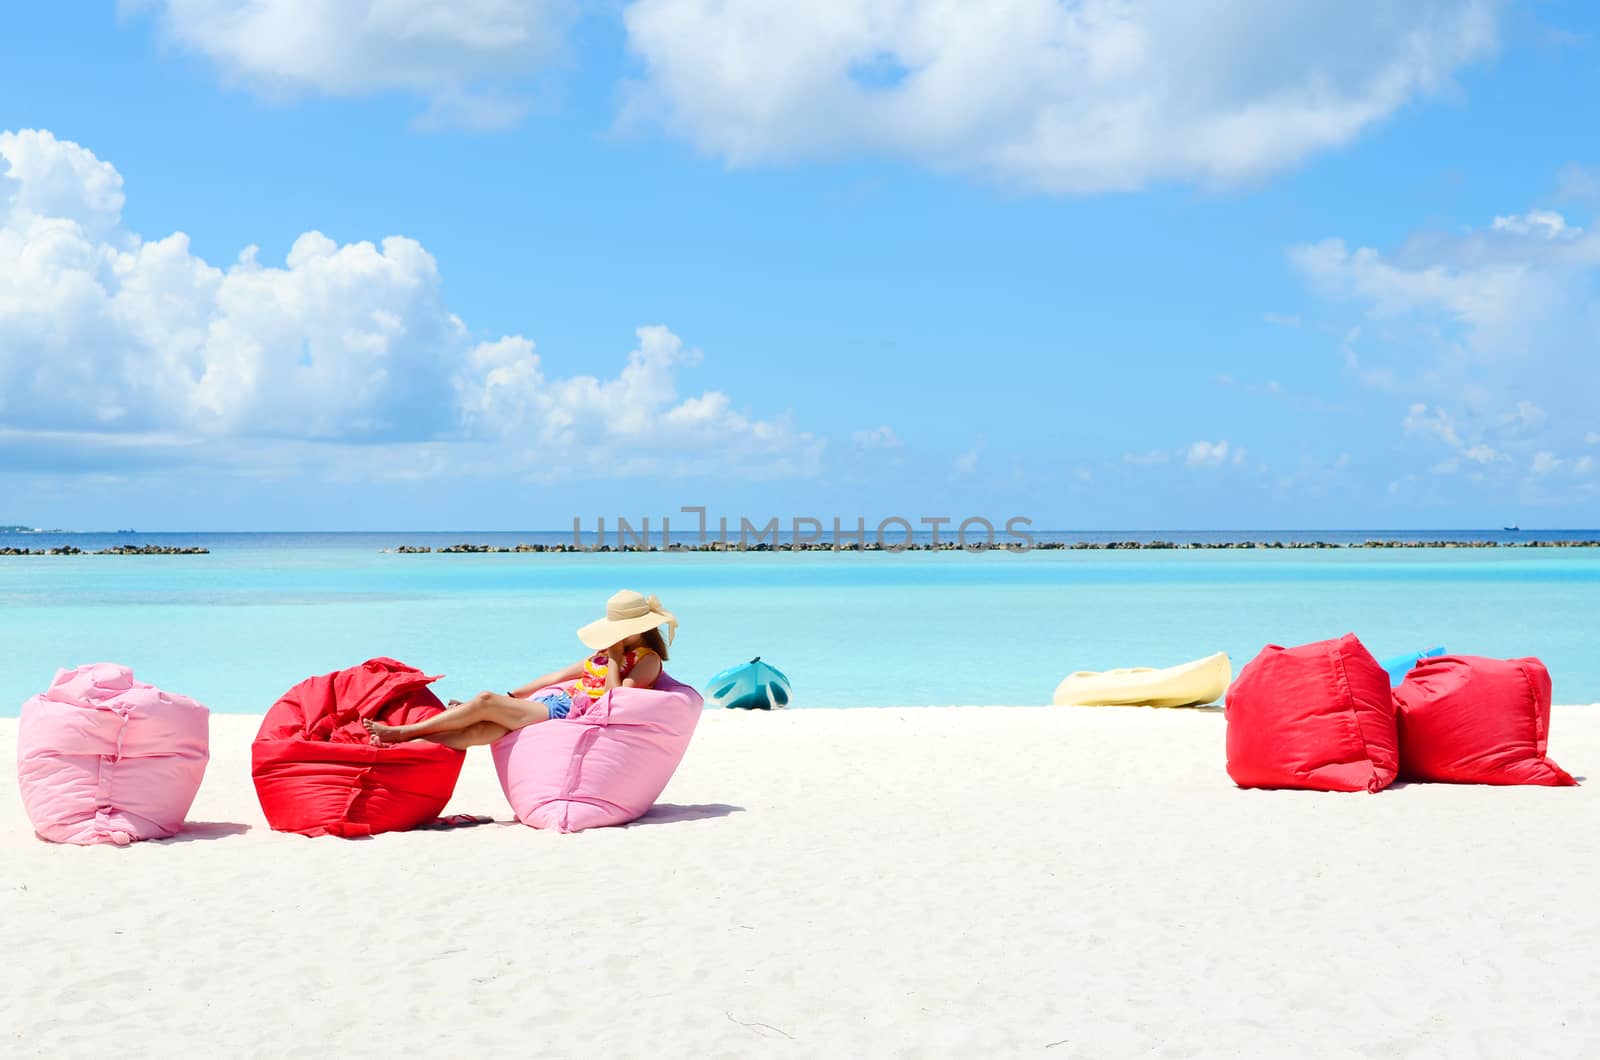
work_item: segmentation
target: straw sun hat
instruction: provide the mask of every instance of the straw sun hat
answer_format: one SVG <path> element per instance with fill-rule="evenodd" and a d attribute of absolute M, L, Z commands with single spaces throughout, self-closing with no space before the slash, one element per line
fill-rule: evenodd
<path fill-rule="evenodd" d="M 606 607 L 606 617 L 586 625 L 576 631 L 580 640 L 589 647 L 598 650 L 607 648 L 630 636 L 664 625 L 668 625 L 667 644 L 672 642 L 678 623 L 676 617 L 663 609 L 658 598 L 654 595 L 646 596 L 632 590 L 622 590 L 610 597 Z"/>

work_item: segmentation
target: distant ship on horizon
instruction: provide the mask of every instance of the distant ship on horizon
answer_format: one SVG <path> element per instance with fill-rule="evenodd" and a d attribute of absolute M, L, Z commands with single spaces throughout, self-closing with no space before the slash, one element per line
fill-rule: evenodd
<path fill-rule="evenodd" d="M 1504 526 L 1502 530 L 1509 532 L 1520 532 L 1520 526 L 1512 526 Z"/>

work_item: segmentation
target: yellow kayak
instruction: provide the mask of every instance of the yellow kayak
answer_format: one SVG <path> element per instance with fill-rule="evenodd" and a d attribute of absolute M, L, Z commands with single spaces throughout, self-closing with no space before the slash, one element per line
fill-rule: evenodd
<path fill-rule="evenodd" d="M 1231 663 L 1227 655 L 1220 652 L 1201 659 L 1162 669 L 1144 667 L 1117 669 L 1101 672 L 1081 671 L 1070 674 L 1056 688 L 1053 699 L 1054 705 L 1141 705 L 1159 707 L 1184 707 L 1211 703 L 1222 697 L 1232 677 Z"/>

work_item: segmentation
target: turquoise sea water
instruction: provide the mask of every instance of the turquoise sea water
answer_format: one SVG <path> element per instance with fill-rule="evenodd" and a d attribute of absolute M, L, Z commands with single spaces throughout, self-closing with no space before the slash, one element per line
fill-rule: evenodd
<path fill-rule="evenodd" d="M 1600 549 L 1245 551 L 1036 551 L 1029 553 L 741 553 L 397 555 L 379 552 L 394 545 L 570 540 L 570 534 L 389 534 L 329 535 L 2 535 L 0 545 L 101 547 L 124 543 L 201 544 L 214 550 L 203 557 L 0 557 L 0 715 L 11 715 L 61 667 L 92 661 L 125 662 L 141 677 L 227 712 L 259 712 L 302 677 L 387 654 L 447 678 L 435 688 L 446 697 L 512 686 L 583 655 L 573 629 L 601 613 L 606 596 L 624 586 L 658 594 L 684 623 L 668 669 L 691 683 L 759 654 L 790 674 L 798 707 L 1046 703 L 1059 678 L 1072 669 L 1171 664 L 1224 649 L 1239 667 L 1266 643 L 1297 643 L 1355 631 L 1380 657 L 1442 643 L 1454 651 L 1500 656 L 1537 654 L 1553 672 L 1556 702 L 1600 702 Z M 1393 532 L 1231 535 L 1235 537 L 1342 540 L 1422 535 Z M 1217 540 L 1217 533 L 1076 534 L 1101 539 Z M 1534 536 L 1453 532 L 1433 536 L 1502 539 Z M 1591 538 L 1595 531 L 1563 531 L 1550 538 Z"/>

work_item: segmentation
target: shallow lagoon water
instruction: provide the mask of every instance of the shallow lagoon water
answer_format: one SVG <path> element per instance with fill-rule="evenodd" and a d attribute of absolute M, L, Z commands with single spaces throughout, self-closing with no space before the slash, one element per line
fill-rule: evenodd
<path fill-rule="evenodd" d="M 12 557 L 0 559 L 0 714 L 11 714 L 61 666 L 108 660 L 130 664 L 141 678 L 196 697 L 220 712 L 260 712 L 295 681 L 382 654 L 446 676 L 435 688 L 446 697 L 510 687 L 582 655 L 573 630 L 599 614 L 606 596 L 622 586 L 657 593 L 684 623 L 668 669 L 696 685 L 724 667 L 760 655 L 789 673 L 797 707 L 1047 703 L 1056 682 L 1069 670 L 1170 664 L 1224 649 L 1239 667 L 1266 643 L 1292 644 L 1354 631 L 1381 657 L 1442 643 L 1454 651 L 1498 656 L 1537 655 L 1552 669 L 1557 702 L 1600 702 L 1600 549 L 1438 549 L 1291 551 L 1035 551 L 1027 553 L 727 553 L 399 555 L 379 551 L 397 544 L 570 539 L 570 534 L 9 536 L 4 543 L 40 548 L 66 541 L 87 549 L 120 543 L 202 544 L 214 550 L 203 556 Z"/>

